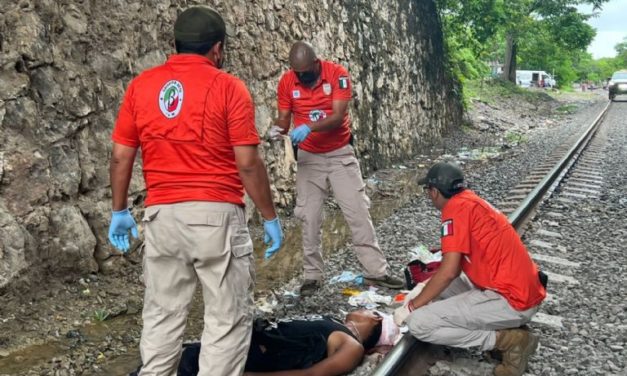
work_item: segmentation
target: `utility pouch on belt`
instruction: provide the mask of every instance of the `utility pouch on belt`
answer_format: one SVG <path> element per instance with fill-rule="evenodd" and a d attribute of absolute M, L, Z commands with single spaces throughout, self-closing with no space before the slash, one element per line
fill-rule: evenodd
<path fill-rule="evenodd" d="M 419 283 L 425 281 L 435 274 L 441 263 L 440 261 L 435 261 L 427 263 L 426 264 L 419 260 L 414 260 L 409 263 L 405 268 L 404 272 L 407 288 L 411 290 Z"/>

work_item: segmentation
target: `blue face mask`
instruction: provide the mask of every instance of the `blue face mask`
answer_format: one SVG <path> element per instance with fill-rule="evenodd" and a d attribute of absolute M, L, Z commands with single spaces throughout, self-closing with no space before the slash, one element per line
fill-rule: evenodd
<path fill-rule="evenodd" d="M 304 72 L 296 72 L 299 82 L 306 86 L 310 86 L 318 80 L 319 74 L 315 73 L 315 71 L 306 71 Z"/>

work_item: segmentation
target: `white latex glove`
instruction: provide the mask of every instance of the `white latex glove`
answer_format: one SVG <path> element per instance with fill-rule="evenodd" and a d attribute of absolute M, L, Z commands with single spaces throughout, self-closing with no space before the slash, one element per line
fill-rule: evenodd
<path fill-rule="evenodd" d="M 418 296 L 426 285 L 426 284 L 426 283 L 429 280 L 419 283 L 405 296 L 404 300 L 403 305 L 407 305 L 410 300 L 412 300 Z"/>
<path fill-rule="evenodd" d="M 411 312 L 407 304 L 404 304 L 404 305 L 398 308 L 394 311 L 394 321 L 396 325 L 400 327 L 404 325 L 407 318 Z"/>
<path fill-rule="evenodd" d="M 280 140 L 283 136 L 282 131 L 283 129 L 280 127 L 275 125 L 273 126 L 272 126 L 268 132 L 268 136 L 271 140 L 276 141 Z"/>

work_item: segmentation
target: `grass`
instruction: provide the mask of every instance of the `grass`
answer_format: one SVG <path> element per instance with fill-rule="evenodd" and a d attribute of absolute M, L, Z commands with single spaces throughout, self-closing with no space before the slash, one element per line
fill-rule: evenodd
<path fill-rule="evenodd" d="M 499 79 L 484 79 L 482 80 L 466 80 L 463 85 L 464 93 L 464 102 L 467 107 L 471 106 L 472 101 L 480 101 L 489 104 L 493 104 L 508 99 L 522 100 L 536 104 L 540 102 L 547 102 L 553 100 L 551 96 L 542 91 L 526 89 L 518 86 L 513 83 Z"/>
<path fill-rule="evenodd" d="M 569 103 L 571 104 L 565 104 L 560 106 L 555 109 L 555 111 L 561 114 L 571 114 L 575 113 L 577 109 L 577 105 L 575 104 Z"/>
<path fill-rule="evenodd" d="M 516 143 L 518 144 L 526 142 L 528 140 L 527 136 L 521 133 L 511 131 L 507 131 L 509 132 L 506 132 L 505 137 L 506 141 L 511 144 Z"/>
<path fill-rule="evenodd" d="M 97 309 L 99 310 L 94 311 L 93 316 L 93 320 L 98 322 L 102 322 L 106 320 L 108 318 L 109 314 L 106 310 L 102 309 Z"/>

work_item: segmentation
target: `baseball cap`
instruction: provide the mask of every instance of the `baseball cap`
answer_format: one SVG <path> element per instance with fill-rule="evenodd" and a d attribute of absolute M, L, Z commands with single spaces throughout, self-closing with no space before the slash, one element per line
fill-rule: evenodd
<path fill-rule="evenodd" d="M 232 36 L 232 33 L 225 23 L 223 19 L 218 12 L 210 8 L 201 6 L 197 6 L 186 9 L 178 16 L 174 25 L 174 32 L 175 40 L 182 42 L 205 42 L 214 39 L 223 37 L 226 35 Z"/>
<path fill-rule="evenodd" d="M 464 177 L 460 168 L 455 164 L 448 162 L 438 162 L 429 169 L 426 176 L 418 180 L 418 185 L 427 185 L 434 186 L 443 193 L 449 195 L 458 191 L 464 187 Z"/>

